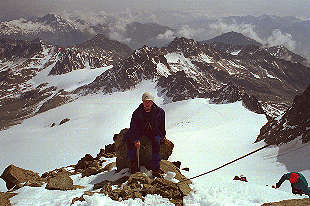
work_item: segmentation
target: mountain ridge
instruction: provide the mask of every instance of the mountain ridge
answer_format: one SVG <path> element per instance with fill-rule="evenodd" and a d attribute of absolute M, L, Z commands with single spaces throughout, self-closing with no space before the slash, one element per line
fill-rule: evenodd
<path fill-rule="evenodd" d="M 155 48 L 145 46 L 129 54 L 127 46 L 119 46 L 113 51 L 109 50 L 116 45 L 123 45 L 114 41 L 107 45 L 108 50 L 97 50 L 97 46 L 103 45 L 108 40 L 102 35 L 97 35 L 93 40 L 87 41 L 83 44 L 72 47 L 57 47 L 43 43 L 40 50 L 35 55 L 12 67 L 11 73 L 3 71 L 3 79 L 11 78 L 16 79 L 2 87 L 2 102 L 22 102 L 31 100 L 24 97 L 29 96 L 39 101 L 32 101 L 33 107 L 27 115 L 33 115 L 74 100 L 80 96 L 88 95 L 100 92 L 104 94 L 116 91 L 125 91 L 131 89 L 144 80 L 154 81 L 157 85 L 159 94 L 167 97 L 166 102 L 185 100 L 198 97 L 214 99 L 215 102 L 229 102 L 254 99 L 257 103 L 250 103 L 256 112 L 261 110 L 256 108 L 262 107 L 268 118 L 277 116 L 290 106 L 296 94 L 302 91 L 310 82 L 306 77 L 310 75 L 310 69 L 298 62 L 287 61 L 283 58 L 287 53 L 275 55 L 274 50 L 252 45 L 232 47 L 223 43 L 220 50 L 215 44 L 202 44 L 192 39 L 177 36 L 167 47 Z M 92 82 L 85 84 L 72 91 L 61 90 L 47 82 L 42 81 L 34 88 L 29 81 L 41 71 L 47 72 L 46 81 L 53 76 L 60 76 L 70 74 L 74 71 L 85 70 L 90 71 L 98 68 L 102 71 Z M 22 74 L 19 69 L 29 76 L 21 80 Z M 120 56 L 119 48 L 123 48 L 125 56 Z M 2 67 L 10 63 L 2 59 Z M 4 99 L 9 93 L 12 98 L 8 101 Z M 29 95 L 20 95 L 29 90 Z M 290 59 L 300 60 L 297 56 Z M 4 91 L 10 91 L 6 96 Z M 230 89 L 226 90 L 227 84 Z M 108 65 L 110 69 L 105 69 Z"/>

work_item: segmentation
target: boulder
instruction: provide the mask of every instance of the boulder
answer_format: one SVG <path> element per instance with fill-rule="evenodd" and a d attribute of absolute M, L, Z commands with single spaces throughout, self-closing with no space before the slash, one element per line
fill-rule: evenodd
<path fill-rule="evenodd" d="M 127 147 L 126 142 L 123 141 L 123 137 L 125 133 L 126 133 L 128 129 L 127 128 L 122 130 L 121 130 L 119 134 L 115 134 L 113 138 L 114 142 L 115 142 L 116 162 L 117 170 L 119 171 L 125 168 L 129 168 L 129 161 L 127 155 Z M 142 137 L 140 143 L 141 141 L 140 152 L 140 166 L 143 165 L 148 169 L 151 169 L 152 149 L 151 141 L 146 137 Z M 167 139 L 165 139 L 165 140 L 160 146 L 160 155 L 162 160 L 167 160 L 172 153 L 174 146 L 172 142 Z"/>
<path fill-rule="evenodd" d="M 73 181 L 68 174 L 64 173 L 61 173 L 55 177 L 49 179 L 47 184 L 45 188 L 51 190 L 64 190 L 62 191 L 69 190 L 73 190 L 74 188 Z"/>
<path fill-rule="evenodd" d="M 96 158 L 93 158 L 90 154 L 86 154 L 83 158 L 79 160 L 77 164 L 74 166 L 75 170 L 75 172 L 80 173 L 82 173 L 82 177 L 88 176 L 95 175 L 99 173 L 104 171 L 102 167 L 102 162 L 104 162 L 100 160 L 101 156 L 101 155 L 105 155 L 103 154 L 98 154 Z M 101 150 L 100 153 L 104 152 L 104 150 Z M 106 169 L 107 171 L 107 168 Z"/>
<path fill-rule="evenodd" d="M 48 180 L 49 179 L 57 176 L 62 173 L 65 173 L 69 175 L 69 176 L 72 175 L 77 174 L 73 172 L 70 172 L 65 169 L 67 167 L 62 167 L 64 168 L 55 169 L 51 171 L 43 173 L 41 176 L 41 178 L 44 178 Z"/>
<path fill-rule="evenodd" d="M 87 168 L 94 160 L 94 159 L 90 154 L 86 154 L 83 158 L 79 160 L 77 164 L 75 166 L 75 170 L 82 169 L 82 170 Z"/>
<path fill-rule="evenodd" d="M 189 186 L 192 182 L 185 177 L 185 176 L 181 174 L 180 170 L 172 163 L 166 160 L 161 160 L 160 166 L 160 170 L 161 170 L 167 174 L 168 172 L 172 172 L 176 174 L 174 178 L 180 181 L 181 182 L 177 184 L 180 190 L 184 196 L 189 194 L 191 192 L 191 188 Z"/>
<path fill-rule="evenodd" d="M 2 179 L 6 182 L 6 186 L 8 190 L 9 190 L 15 187 L 16 186 L 20 187 L 23 184 L 21 183 L 32 182 L 33 185 L 34 183 L 35 182 L 42 185 L 43 184 L 43 180 L 40 178 L 39 174 L 34 172 L 30 170 L 26 170 L 22 168 L 17 167 L 13 165 L 11 165 L 6 168 L 1 176 Z"/>

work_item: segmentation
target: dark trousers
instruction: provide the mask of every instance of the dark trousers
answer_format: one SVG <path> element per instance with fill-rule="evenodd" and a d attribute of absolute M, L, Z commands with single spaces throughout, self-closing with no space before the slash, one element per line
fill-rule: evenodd
<path fill-rule="evenodd" d="M 292 191 L 293 194 L 297 194 L 302 195 L 303 193 L 301 190 L 294 187 L 292 183 L 291 185 Z"/>
<path fill-rule="evenodd" d="M 150 141 L 151 139 L 152 145 L 152 169 L 156 171 L 157 170 L 159 170 L 160 166 L 160 159 L 161 161 L 160 154 L 160 137 L 158 136 L 154 136 L 156 137 L 148 137 Z M 132 140 L 131 142 L 129 137 L 126 142 L 127 143 L 128 159 L 131 161 L 137 160 L 136 153 L 136 148 L 133 141 Z"/>

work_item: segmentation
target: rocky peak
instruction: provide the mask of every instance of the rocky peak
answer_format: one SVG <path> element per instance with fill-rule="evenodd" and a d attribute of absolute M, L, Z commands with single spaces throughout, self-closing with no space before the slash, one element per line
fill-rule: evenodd
<path fill-rule="evenodd" d="M 35 20 L 38 22 L 43 23 L 47 25 L 55 26 L 67 24 L 68 22 L 67 20 L 58 15 L 49 13 L 49 14 L 46 15 L 42 17 L 39 17 Z"/>
<path fill-rule="evenodd" d="M 85 42 L 78 45 L 77 46 L 77 47 L 87 49 L 96 49 L 110 51 L 116 52 L 118 54 L 123 58 L 125 58 L 129 56 L 133 51 L 126 45 L 120 42 L 113 40 L 108 39 L 104 34 L 97 34 L 96 36 L 89 40 L 85 41 Z"/>
<path fill-rule="evenodd" d="M 105 72 L 101 75 L 96 78 L 95 81 L 90 84 L 80 88 L 75 91 L 77 93 L 84 94 L 97 92 L 100 90 L 105 93 L 110 93 L 115 90 L 119 91 L 119 90 L 123 91 L 132 88 L 144 79 L 156 79 L 161 75 L 158 70 L 158 64 L 161 63 L 161 64 L 169 67 L 168 63 L 164 56 L 159 49 L 145 46 L 133 52 L 129 57 L 113 64 L 113 68 Z"/>
<path fill-rule="evenodd" d="M 262 44 L 256 41 L 255 40 L 243 35 L 243 34 L 232 31 L 230 32 L 228 32 L 214 38 L 206 41 L 203 41 L 203 43 L 222 43 L 230 45 L 243 45 L 241 46 L 252 45 L 261 46 Z"/>
<path fill-rule="evenodd" d="M 199 45 L 200 44 L 196 41 L 192 39 L 188 39 L 184 37 L 175 37 L 175 38 L 168 46 L 168 50 L 181 51 L 188 50 L 192 50 L 193 48 L 197 48 Z"/>

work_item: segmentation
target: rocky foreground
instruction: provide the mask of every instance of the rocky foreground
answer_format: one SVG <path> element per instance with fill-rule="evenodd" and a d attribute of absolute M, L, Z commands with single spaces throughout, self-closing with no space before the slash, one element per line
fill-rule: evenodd
<path fill-rule="evenodd" d="M 176 205 L 183 205 L 183 197 L 187 195 L 192 191 L 188 184 L 192 183 L 182 175 L 180 171 L 180 163 L 177 162 L 173 163 L 166 160 L 170 155 L 174 146 L 172 142 L 166 139 L 161 146 L 163 160 L 161 161 L 160 168 L 163 173 L 162 177 L 155 178 L 151 175 L 151 171 L 147 170 L 149 166 L 144 164 L 151 156 L 151 152 L 150 142 L 143 140 L 141 146 L 144 156 L 141 160 L 141 168 L 143 172 L 138 172 L 134 174 L 129 174 L 126 169 L 125 165 L 127 164 L 124 160 L 126 153 L 124 149 L 125 144 L 122 140 L 122 136 L 127 129 L 123 129 L 119 134 L 113 135 L 116 142 L 110 145 L 106 145 L 104 150 L 102 148 L 95 158 L 88 154 L 79 160 L 76 165 L 72 165 L 46 172 L 41 175 L 33 171 L 24 169 L 13 165 L 8 166 L 0 177 L 6 182 L 6 186 L 9 191 L 5 193 L 0 193 L 0 205 L 11 205 L 9 199 L 18 194 L 18 189 L 26 186 L 33 187 L 43 187 L 48 190 L 59 190 L 63 191 L 74 190 L 84 190 L 84 194 L 71 200 L 71 205 L 76 201 L 85 201 L 83 196 L 87 195 L 91 196 L 97 193 L 105 195 L 116 201 L 126 200 L 132 198 L 139 198 L 143 200 L 147 194 L 157 194 L 168 199 Z M 121 173 L 126 174 L 115 181 L 104 180 L 98 183 L 94 183 L 93 188 L 89 190 L 80 185 L 74 185 L 71 175 L 81 175 L 81 178 L 113 171 L 116 177 Z M 107 163 L 107 159 L 116 157 L 116 162 Z"/>
<path fill-rule="evenodd" d="M 167 139 L 161 144 L 161 152 L 162 160 L 160 164 L 160 168 L 163 173 L 162 177 L 152 177 L 148 164 L 151 157 L 151 145 L 147 138 L 141 140 L 141 151 L 145 155 L 141 159 L 141 171 L 134 174 L 129 174 L 127 167 L 127 160 L 125 143 L 121 140 L 127 129 L 122 129 L 119 134 L 115 134 L 113 138 L 115 142 L 100 150 L 96 157 L 87 154 L 74 165 L 71 165 L 43 173 L 40 177 L 38 173 L 11 165 L 6 168 L 0 177 L 5 181 L 8 192 L 0 192 L 0 206 L 11 206 L 10 199 L 18 194 L 18 189 L 25 187 L 43 187 L 47 190 L 59 190 L 64 191 L 79 190 L 83 191 L 83 195 L 75 197 L 70 201 L 72 206 L 77 201 L 85 201 L 85 196 L 91 196 L 95 194 L 99 194 L 109 196 L 112 200 L 119 201 L 138 198 L 144 200 L 145 196 L 149 194 L 156 194 L 168 199 L 175 205 L 183 205 L 183 198 L 192 191 L 190 186 L 191 182 L 180 172 L 189 168 L 180 168 L 181 162 L 171 162 L 167 160 L 171 154 L 174 146 L 172 142 Z M 91 188 L 80 185 L 75 185 L 72 176 L 79 175 L 84 179 L 90 176 L 107 173 L 116 177 L 114 181 L 106 180 L 94 183 Z M 310 205 L 310 199 L 300 199 L 296 200 L 288 200 L 272 203 L 266 203 L 261 206 L 302 206 Z M 116 157 L 116 162 L 108 161 Z"/>

